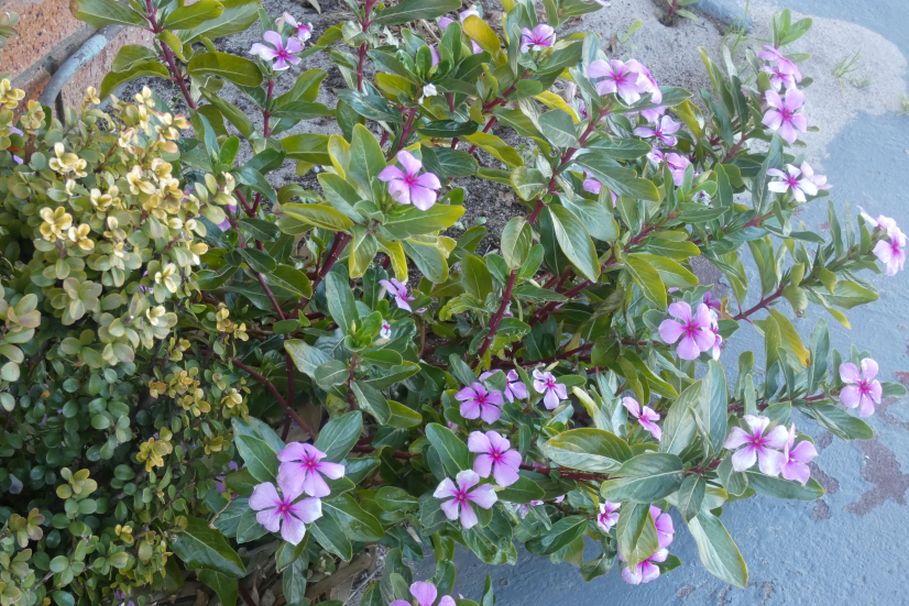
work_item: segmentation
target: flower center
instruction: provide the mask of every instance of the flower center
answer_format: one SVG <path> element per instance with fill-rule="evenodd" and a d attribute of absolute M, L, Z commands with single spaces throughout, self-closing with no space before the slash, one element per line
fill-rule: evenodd
<path fill-rule="evenodd" d="M 685 325 L 684 329 L 686 336 L 693 338 L 699 331 L 699 326 L 695 323 L 690 321 Z"/>
<path fill-rule="evenodd" d="M 898 255 L 902 254 L 903 250 L 903 248 L 897 240 L 891 240 L 891 249 L 893 254 Z"/>
<path fill-rule="evenodd" d="M 784 107 L 779 110 L 783 122 L 791 122 L 794 112 L 788 108 Z"/>
<path fill-rule="evenodd" d="M 490 452 L 489 454 L 492 459 L 496 463 L 500 462 L 502 458 L 502 453 L 500 452 L 495 448 L 493 448 Z"/>
<path fill-rule="evenodd" d="M 407 186 L 413 188 L 416 184 L 417 178 L 418 177 L 414 174 L 409 173 L 404 176 L 403 180 Z"/>
<path fill-rule="evenodd" d="M 554 379 L 550 378 L 546 378 L 546 385 L 547 389 L 554 389 L 556 384 Z"/>
<path fill-rule="evenodd" d="M 792 175 L 789 175 L 786 179 L 787 185 L 792 189 L 797 189 L 799 185 L 799 181 L 797 177 Z"/>
<path fill-rule="evenodd" d="M 862 378 L 858 385 L 859 390 L 861 394 L 866 396 L 870 394 L 871 390 L 871 387 L 868 381 Z"/>
<path fill-rule="evenodd" d="M 463 504 L 467 503 L 468 499 L 466 490 L 459 489 L 455 492 L 454 499 L 458 504 Z"/>
<path fill-rule="evenodd" d="M 308 457 L 303 460 L 303 465 L 310 471 L 316 468 L 317 464 L 317 462 L 314 458 Z"/>
<path fill-rule="evenodd" d="M 765 437 L 761 434 L 757 434 L 750 437 L 750 441 L 752 445 L 756 448 L 761 449 L 765 444 Z"/>
<path fill-rule="evenodd" d="M 290 58 L 290 54 L 287 50 L 283 48 L 279 48 L 276 52 L 277 52 L 277 56 L 278 58 L 286 61 Z"/>
<path fill-rule="evenodd" d="M 291 504 L 286 501 L 280 501 L 277 506 L 278 513 L 285 516 L 289 514 L 291 510 Z"/>
<path fill-rule="evenodd" d="M 477 393 L 474 399 L 476 403 L 482 406 L 486 404 L 487 402 L 487 394 L 481 394 Z"/>

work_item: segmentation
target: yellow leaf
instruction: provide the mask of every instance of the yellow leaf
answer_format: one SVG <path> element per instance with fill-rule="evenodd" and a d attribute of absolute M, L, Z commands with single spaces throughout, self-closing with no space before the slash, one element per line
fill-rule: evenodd
<path fill-rule="evenodd" d="M 550 91 L 545 91 L 533 97 L 538 101 L 552 109 L 560 109 L 570 116 L 575 124 L 579 123 L 580 119 L 574 108 L 570 105 L 560 96 Z"/>
<path fill-rule="evenodd" d="M 464 21 L 462 25 L 464 31 L 468 36 L 479 44 L 479 46 L 488 52 L 492 55 L 499 53 L 501 46 L 499 39 L 493 30 L 480 18 L 475 15 L 470 15 Z"/>

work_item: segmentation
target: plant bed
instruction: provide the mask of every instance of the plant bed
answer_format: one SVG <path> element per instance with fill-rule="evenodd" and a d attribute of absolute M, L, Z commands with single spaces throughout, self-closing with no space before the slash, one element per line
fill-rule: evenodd
<path fill-rule="evenodd" d="M 775 19 L 773 44 L 739 61 L 703 59 L 712 86 L 699 97 L 659 82 L 638 60 L 607 55 L 595 34 L 558 32 L 565 23 L 600 6 L 583 0 L 505 2 L 495 21 L 448 0 L 342 6 L 350 15 L 319 32 L 285 14 L 277 21 L 248 0 L 129 4 L 108 0 L 80 0 L 76 14 L 97 26 L 118 23 L 152 30 L 155 48 L 124 47 L 105 82 L 61 123 L 4 83 L 0 89 L 0 285 L 0 407 L 0 604 L 182 603 L 205 600 L 203 585 L 224 604 L 334 604 L 355 596 L 361 605 L 491 604 L 493 592 L 457 599 L 453 550 L 460 544 L 488 564 L 515 564 L 518 548 L 577 565 L 586 580 L 617 570 L 626 583 L 647 583 L 682 564 L 670 551 L 677 530 L 691 532 L 705 568 L 731 585 L 746 586 L 748 568 L 721 520 L 722 510 L 756 494 L 811 501 L 824 493 L 808 468 L 817 453 L 805 429 L 820 427 L 843 439 L 870 439 L 874 406 L 903 388 L 877 381 L 877 363 L 864 353 L 832 351 L 823 321 L 804 339 L 791 319 L 814 304 L 848 326 L 845 311 L 878 298 L 861 273 L 902 270 L 906 237 L 887 216 L 845 221 L 831 203 L 828 236 L 798 230 L 792 218 L 802 205 L 828 195 L 829 185 L 800 158 L 810 81 L 784 49 L 808 28 L 784 11 Z M 473 190 L 507 196 L 511 203 L 500 232 L 461 222 Z M 185 117 L 149 89 L 102 104 L 118 85 L 156 76 L 177 92 Z M 284 67 L 315 59 L 333 65 L 347 89 L 326 95 L 324 69 L 312 68 L 286 81 Z M 727 342 L 752 329 L 763 337 L 764 351 L 723 356 Z M 247 48 L 217 49 L 210 40 L 253 28 L 265 31 Z M 416 579 L 410 565 L 431 556 L 436 563 L 432 579 Z"/>

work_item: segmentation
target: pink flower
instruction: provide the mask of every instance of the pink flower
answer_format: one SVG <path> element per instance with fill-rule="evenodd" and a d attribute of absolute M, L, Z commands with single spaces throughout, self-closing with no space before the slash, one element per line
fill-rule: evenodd
<path fill-rule="evenodd" d="M 593 80 L 598 80 L 595 84 L 597 93 L 601 95 L 616 94 L 627 104 L 633 104 L 640 100 L 642 93 L 646 92 L 651 87 L 643 75 L 635 69 L 637 62 L 625 62 L 615 59 L 607 61 L 599 59 L 590 63 L 586 75 Z"/>
<path fill-rule="evenodd" d="M 619 517 L 619 509 L 622 504 L 608 501 L 605 501 L 600 505 L 597 517 L 597 525 L 605 532 L 609 532 L 611 528 L 617 524 Z"/>
<path fill-rule="evenodd" d="M 735 471 L 741 472 L 751 468 L 757 462 L 762 473 L 771 476 L 779 475 L 783 461 L 783 454 L 777 450 L 785 447 L 789 433 L 784 426 L 779 425 L 767 432 L 767 428 L 770 423 L 770 418 L 763 416 L 744 415 L 744 419 L 749 428 L 747 432 L 738 426 L 733 428 L 724 443 L 725 448 L 736 451 L 732 456 L 732 466 Z"/>
<path fill-rule="evenodd" d="M 431 66 L 437 66 L 440 62 L 440 56 L 436 46 L 435 44 L 429 46 L 431 57 Z"/>
<path fill-rule="evenodd" d="M 447 518 L 452 521 L 456 520 L 460 517 L 461 526 L 466 530 L 476 525 L 478 520 L 472 506 L 473 503 L 484 509 L 490 509 L 497 500 L 497 495 L 492 485 L 488 484 L 479 485 L 480 479 L 476 472 L 472 470 L 465 470 L 458 473 L 454 481 L 448 478 L 442 481 L 433 494 L 434 498 L 446 499 L 440 507 Z"/>
<path fill-rule="evenodd" d="M 804 486 L 810 477 L 809 463 L 818 456 L 816 448 L 810 441 L 804 440 L 795 445 L 796 435 L 795 426 L 794 424 L 789 428 L 787 442 L 783 451 L 783 461 L 781 469 L 781 473 L 782 477 L 788 480 L 798 481 Z"/>
<path fill-rule="evenodd" d="M 380 327 L 379 334 L 379 338 L 386 340 L 391 338 L 392 334 L 392 329 L 391 325 L 388 321 L 383 319 Z"/>
<path fill-rule="evenodd" d="M 585 173 L 585 177 L 582 184 L 582 188 L 586 191 L 595 195 L 599 195 L 602 188 L 602 184 L 601 182 Z"/>
<path fill-rule="evenodd" d="M 709 291 L 704 294 L 703 299 L 703 303 L 712 310 L 719 311 L 721 308 L 721 300 L 716 297 Z"/>
<path fill-rule="evenodd" d="M 625 567 L 622 571 L 622 576 L 626 583 L 636 585 L 649 582 L 654 580 L 660 576 L 660 568 L 655 564 L 664 562 L 668 557 L 668 550 L 664 549 L 659 549 L 648 557 L 643 561 L 632 567 Z"/>
<path fill-rule="evenodd" d="M 311 496 L 318 497 L 324 497 L 330 495 L 330 489 L 323 476 L 333 480 L 343 477 L 345 472 L 344 465 L 323 460 L 327 455 L 311 444 L 296 442 L 291 442 L 278 453 L 278 459 L 281 463 L 278 472 L 278 482 L 283 488 L 297 493 L 301 491 Z"/>
<path fill-rule="evenodd" d="M 438 591 L 435 585 L 428 581 L 419 581 L 411 584 L 409 588 L 411 594 L 416 601 L 416 606 L 456 606 L 455 600 L 449 595 L 444 595 L 436 605 L 436 599 L 438 595 Z M 413 606 L 412 603 L 402 599 L 396 599 L 388 605 L 391 606 Z"/>
<path fill-rule="evenodd" d="M 665 154 L 658 147 L 654 146 L 651 151 L 647 153 L 647 157 L 649 161 L 653 164 L 658 166 L 663 162 L 665 158 Z"/>
<path fill-rule="evenodd" d="M 556 39 L 556 35 L 554 29 L 546 23 L 541 23 L 531 29 L 524 27 L 521 32 L 521 44 L 520 48 L 521 52 L 527 52 L 528 50 L 539 51 L 553 46 Z"/>
<path fill-rule="evenodd" d="M 887 228 L 887 236 L 876 243 L 872 251 L 877 258 L 886 265 L 885 274 L 889 276 L 893 276 L 904 268 L 906 257 L 906 236 L 896 225 L 891 218 L 892 225 Z"/>
<path fill-rule="evenodd" d="M 501 412 L 500 408 L 503 403 L 502 393 L 494 389 L 489 390 L 480 382 L 475 382 L 470 386 L 464 387 L 454 395 L 460 403 L 460 413 L 466 419 L 475 419 L 480 418 L 487 423 L 493 423 L 499 419 Z"/>
<path fill-rule="evenodd" d="M 635 398 L 625 396 L 622 400 L 622 404 L 631 416 L 647 431 L 658 441 L 661 437 L 661 429 L 655 422 L 661 419 L 661 415 L 648 406 L 641 406 Z"/>
<path fill-rule="evenodd" d="M 648 68 L 636 60 L 632 59 L 626 62 L 626 67 L 638 72 L 641 76 L 639 83 L 642 93 L 650 94 L 652 103 L 658 104 L 662 102 L 662 93 L 658 83 Z M 641 111 L 640 113 L 643 118 L 650 122 L 656 122 L 662 114 L 666 112 L 666 107 L 658 105 Z"/>
<path fill-rule="evenodd" d="M 714 342 L 711 349 L 711 357 L 715 360 L 719 360 L 722 350 L 723 339 L 719 332 L 718 314 L 712 309 L 710 311 L 711 316 L 710 331 L 714 337 Z"/>
<path fill-rule="evenodd" d="M 296 19 L 287 12 L 284 12 L 280 20 L 293 30 L 293 35 L 302 45 L 311 38 L 313 29 L 311 23 L 297 22 Z"/>
<path fill-rule="evenodd" d="M 654 505 L 650 505 L 649 512 L 654 522 L 658 538 L 658 544 L 661 549 L 667 548 L 674 540 L 674 527 L 672 519 L 669 513 L 664 512 L 658 507 Z"/>
<path fill-rule="evenodd" d="M 764 97 L 768 107 L 761 122 L 772 131 L 777 132 L 787 143 L 792 144 L 797 140 L 799 131 L 803 133 L 807 131 L 807 121 L 804 115 L 800 112 L 805 100 L 804 94 L 798 89 L 793 88 L 788 90 L 782 98 L 775 90 L 767 90 Z"/>
<path fill-rule="evenodd" d="M 468 437 L 468 450 L 477 454 L 472 468 L 480 477 L 487 478 L 492 474 L 496 484 L 502 487 L 506 487 L 518 481 L 519 477 L 518 471 L 521 463 L 521 455 L 517 450 L 511 449 L 510 441 L 495 431 L 488 431 L 484 433 L 475 430 Z"/>
<path fill-rule="evenodd" d="M 471 6 L 471 7 L 459 13 L 458 18 L 460 23 L 462 23 L 470 16 L 475 16 L 479 18 L 482 18 L 476 6 Z M 455 21 L 449 17 L 441 17 L 438 22 L 439 26 L 442 31 L 446 30 L 449 25 Z M 476 41 L 471 40 L 472 50 L 473 54 L 477 54 L 483 52 L 483 50 Z"/>
<path fill-rule="evenodd" d="M 860 361 L 861 370 L 852 362 L 842 363 L 839 369 L 840 377 L 845 384 L 839 395 L 841 403 L 848 408 L 859 408 L 859 415 L 866 418 L 875 412 L 875 406 L 881 402 L 882 392 L 882 386 L 876 378 L 879 370 L 877 362 L 870 358 L 865 358 Z"/>
<path fill-rule="evenodd" d="M 653 127 L 645 126 L 635 128 L 633 132 L 636 135 L 645 138 L 651 138 L 656 137 L 662 144 L 670 147 L 675 146 L 678 140 L 675 134 L 680 130 L 681 124 L 673 119 L 669 116 L 662 116 L 659 120 L 655 122 Z"/>
<path fill-rule="evenodd" d="M 665 155 L 665 159 L 672 175 L 673 181 L 676 186 L 681 186 L 684 181 L 685 174 L 687 169 L 691 164 L 691 162 L 688 157 L 674 152 Z"/>
<path fill-rule="evenodd" d="M 818 186 L 814 179 L 823 179 L 823 183 L 826 183 L 826 177 L 819 176 L 815 177 L 812 169 L 807 163 L 803 162 L 800 168 L 790 164 L 786 164 L 786 172 L 775 168 L 767 170 L 767 175 L 778 178 L 768 184 L 768 189 L 773 192 L 783 194 L 791 192 L 796 201 L 803 203 L 807 201 L 806 196 L 816 196 L 818 192 Z"/>
<path fill-rule="evenodd" d="M 386 292 L 392 295 L 398 308 L 407 311 L 413 311 L 409 303 L 416 298 L 409 293 L 407 285 L 394 278 L 380 280 L 379 283 Z"/>
<path fill-rule="evenodd" d="M 291 490 L 282 484 L 279 478 L 279 483 L 283 496 L 279 496 L 275 486 L 269 482 L 261 483 L 254 487 L 248 502 L 251 509 L 257 512 L 256 517 L 257 522 L 271 532 L 280 532 L 282 538 L 287 542 L 293 545 L 298 545 L 302 540 L 305 534 L 306 528 L 305 524 L 311 523 L 318 519 L 322 516 L 321 502 L 319 498 L 310 497 L 297 501 L 298 497 L 302 494 L 302 490 Z"/>
<path fill-rule="evenodd" d="M 761 71 L 770 74 L 770 84 L 776 91 L 783 87 L 787 89 L 794 88 L 802 79 L 802 75 L 797 65 L 790 59 L 784 55 L 776 48 L 769 45 L 765 45 L 762 51 L 758 52 L 757 56 L 769 64 L 761 67 Z"/>
<path fill-rule="evenodd" d="M 506 382 L 504 396 L 510 402 L 520 399 L 527 399 L 529 394 L 526 386 L 518 374 L 515 370 L 509 370 L 506 375 Z M 480 375 L 479 380 L 484 381 L 494 375 L 495 371 L 486 371 Z"/>
<path fill-rule="evenodd" d="M 273 61 L 272 68 L 276 71 L 282 71 L 288 69 L 291 65 L 295 65 L 299 64 L 301 60 L 296 54 L 302 51 L 303 47 L 299 40 L 295 37 L 290 37 L 285 45 L 281 35 L 277 32 L 270 30 L 263 33 L 263 38 L 267 44 L 258 43 L 254 43 L 248 53 L 255 55 L 266 61 Z"/>
<path fill-rule="evenodd" d="M 396 201 L 405 205 L 413 204 L 417 208 L 421 210 L 427 210 L 435 204 L 437 197 L 437 192 L 441 187 L 441 183 L 435 174 L 428 172 L 418 174 L 422 167 L 422 162 L 405 150 L 400 150 L 395 158 L 404 167 L 404 171 L 394 165 L 389 165 L 378 174 L 379 181 L 387 182 L 389 192 Z"/>
<path fill-rule="evenodd" d="M 544 395 L 543 400 L 544 406 L 549 410 L 553 410 L 559 405 L 560 401 L 567 399 L 567 390 L 564 384 L 558 383 L 554 375 L 549 372 L 545 372 L 535 369 L 532 374 L 533 376 L 533 386 L 536 393 Z"/>
<path fill-rule="evenodd" d="M 668 319 L 662 321 L 659 327 L 659 334 L 662 340 L 668 344 L 673 344 L 678 341 L 676 352 L 679 357 L 685 360 L 692 360 L 697 359 L 700 353 L 712 348 L 715 343 L 715 335 L 711 328 L 712 316 L 708 307 L 702 303 L 698 305 L 696 312 L 692 314 L 691 306 L 685 302 L 677 302 L 669 305 L 668 312 L 676 320 Z"/>

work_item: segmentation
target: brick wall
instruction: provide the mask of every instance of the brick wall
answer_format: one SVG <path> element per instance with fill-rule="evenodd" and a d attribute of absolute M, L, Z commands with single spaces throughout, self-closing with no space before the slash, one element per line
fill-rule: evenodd
<path fill-rule="evenodd" d="M 0 13 L 10 12 L 18 15 L 17 33 L 0 49 L 0 75 L 11 77 L 15 86 L 26 90 L 29 98 L 37 98 L 51 76 L 67 57 L 96 32 L 94 28 L 76 19 L 71 13 L 68 0 L 0 0 Z M 123 28 L 113 37 L 105 50 L 79 70 L 62 91 L 63 103 L 71 106 L 81 100 L 85 87 L 98 86 L 120 47 L 129 43 L 148 44 L 151 38 L 150 33 L 132 28 Z"/>

